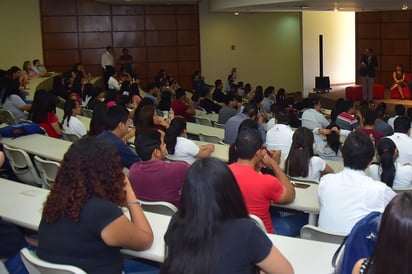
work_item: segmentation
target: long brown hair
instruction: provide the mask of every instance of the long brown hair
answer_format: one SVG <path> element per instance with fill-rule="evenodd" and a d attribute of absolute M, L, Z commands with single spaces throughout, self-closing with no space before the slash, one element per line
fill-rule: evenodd
<path fill-rule="evenodd" d="M 66 217 L 76 222 L 79 220 L 81 210 L 88 199 L 94 196 L 108 200 L 120 205 L 126 205 L 126 194 L 123 189 L 125 184 L 120 157 L 114 146 L 107 141 L 96 137 L 85 137 L 75 142 L 65 154 L 54 183 L 49 194 L 44 207 L 42 218 L 48 223 L 56 222 L 59 218 Z"/>

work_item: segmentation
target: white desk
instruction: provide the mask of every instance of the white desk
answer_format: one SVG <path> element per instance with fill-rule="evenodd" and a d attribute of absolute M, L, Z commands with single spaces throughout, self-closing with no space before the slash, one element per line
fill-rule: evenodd
<path fill-rule="evenodd" d="M 207 118 L 211 121 L 214 122 L 218 122 L 218 118 L 219 114 L 215 113 L 211 113 L 207 114 L 208 113 L 200 113 L 202 112 L 196 114 L 196 116 L 198 116 L 202 117 Z"/>
<path fill-rule="evenodd" d="M 195 135 L 197 135 L 200 133 L 216 136 L 223 140 L 224 138 L 224 129 L 213 127 L 202 125 L 195 123 L 187 122 L 187 133 Z"/>
<path fill-rule="evenodd" d="M 37 230 L 41 219 L 43 204 L 50 190 L 42 189 L 0 178 L 0 215 L 3 219 L 30 229 Z M 331 260 L 334 253 L 338 246 L 337 244 L 333 244 L 268 234 L 267 235 L 278 249 L 288 258 L 297 274 L 317 273 L 324 274 L 331 273 L 332 269 L 331 264 Z M 122 253 L 159 262 L 162 262 L 164 258 L 164 243 L 163 238 L 171 217 L 153 213 L 145 212 L 146 215 L 154 233 L 154 241 L 150 249 L 143 251 L 122 250 Z"/>
<path fill-rule="evenodd" d="M 60 139 L 54 138 L 47 136 L 38 134 L 34 134 L 15 138 L 1 138 L 0 142 L 15 148 L 18 148 L 23 150 L 30 154 L 37 155 L 44 158 L 56 161 L 62 161 L 64 155 L 72 144 L 71 142 Z"/>
<path fill-rule="evenodd" d="M 215 146 L 215 149 L 211 155 L 213 157 L 215 157 L 227 163 L 229 160 L 229 145 L 216 144 L 212 144 Z M 202 145 L 208 144 L 210 143 L 199 141 L 194 141 L 197 145 L 201 146 Z"/>
<path fill-rule="evenodd" d="M 273 204 L 278 207 L 293 209 L 304 212 L 309 214 L 309 219 L 308 223 L 312 225 L 317 226 L 317 218 L 319 213 L 320 207 L 318 199 L 318 184 L 308 184 L 310 185 L 307 189 L 299 188 L 295 187 L 295 199 L 292 203 L 286 204 Z"/>

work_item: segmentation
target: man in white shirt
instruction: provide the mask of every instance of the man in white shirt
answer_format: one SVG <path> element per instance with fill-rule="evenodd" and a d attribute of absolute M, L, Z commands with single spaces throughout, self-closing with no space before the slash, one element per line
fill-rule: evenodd
<path fill-rule="evenodd" d="M 397 160 L 398 160 L 399 164 L 403 165 L 407 163 L 412 164 L 412 140 L 410 136 L 411 123 L 409 118 L 405 116 L 401 117 L 395 118 L 394 125 L 394 133 L 390 136 L 388 136 L 395 144 L 399 152 L 399 156 Z"/>
<path fill-rule="evenodd" d="M 364 171 L 372 160 L 375 150 L 372 142 L 368 136 L 362 132 L 355 131 L 348 136 L 342 148 L 342 153 L 344 161 L 344 168 L 341 172 L 334 174 L 327 174 L 321 178 L 318 190 L 318 194 L 320 206 L 319 222 L 318 223 L 319 227 L 325 230 L 337 233 L 349 233 L 354 225 L 361 219 L 371 212 L 376 211 L 383 212 L 386 206 L 396 193 L 384 183 L 374 180 L 366 175 Z"/>
<path fill-rule="evenodd" d="M 114 67 L 115 66 L 114 61 L 113 52 L 113 48 L 112 46 L 108 46 L 107 45 L 106 50 L 101 56 L 101 65 L 104 71 L 105 69 L 106 71 L 106 66 L 110 66 Z"/>
<path fill-rule="evenodd" d="M 289 125 L 290 118 L 288 109 L 284 108 L 278 108 L 275 113 L 275 120 L 276 122 L 274 126 L 267 132 L 266 137 L 266 145 L 267 149 L 272 150 L 281 150 L 281 157 L 284 158 L 288 155 L 292 143 L 293 131 Z"/>
<path fill-rule="evenodd" d="M 326 128 L 329 124 L 329 122 L 320 111 L 321 107 L 320 98 L 316 97 L 314 97 L 310 99 L 311 103 L 311 108 L 304 111 L 302 115 L 301 122 L 302 120 L 302 126 L 308 128 L 312 130 L 315 128 Z"/>

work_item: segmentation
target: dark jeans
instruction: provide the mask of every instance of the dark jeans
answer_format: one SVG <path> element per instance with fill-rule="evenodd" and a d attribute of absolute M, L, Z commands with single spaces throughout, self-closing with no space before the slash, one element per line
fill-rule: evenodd
<path fill-rule="evenodd" d="M 277 208 L 271 206 L 270 210 L 273 226 L 274 226 L 275 234 L 279 235 L 295 237 L 300 235 L 300 229 L 306 224 L 308 224 L 308 214 L 302 212 L 298 212 L 290 215 L 285 216 L 281 216 Z"/>

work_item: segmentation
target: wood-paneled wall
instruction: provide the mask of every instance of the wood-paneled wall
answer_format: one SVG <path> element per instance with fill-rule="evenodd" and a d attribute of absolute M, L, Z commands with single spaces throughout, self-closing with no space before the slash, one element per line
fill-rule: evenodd
<path fill-rule="evenodd" d="M 99 3 L 93 0 L 41 0 L 41 13 L 44 57 L 44 62 L 49 71 L 57 71 L 62 72 L 70 70 L 73 64 L 80 62 L 84 64 L 86 71 L 96 76 L 102 74 L 102 69 L 100 65 L 100 58 L 106 47 L 110 45 L 114 47 L 114 54 L 116 63 L 121 53 L 123 47 L 129 48 L 129 53 L 133 58 L 133 66 L 144 90 L 148 82 L 153 82 L 157 72 L 161 69 L 176 77 L 181 86 L 191 89 L 191 76 L 193 72 L 200 69 L 200 45 L 198 11 L 197 5 L 140 6 L 132 5 L 122 6 Z"/>
<path fill-rule="evenodd" d="M 359 68 L 360 64 L 360 57 L 364 52 L 366 48 L 373 48 L 374 53 L 377 55 L 379 65 L 376 71 L 375 83 L 383 83 L 387 89 L 393 83 L 392 74 L 397 64 L 402 64 L 405 72 L 412 72 L 412 20 L 411 11 L 382 11 L 380 12 L 362 12 L 356 13 L 356 51 L 357 55 L 356 59 L 356 63 Z M 361 80 L 358 74 L 356 82 L 361 83 Z"/>

